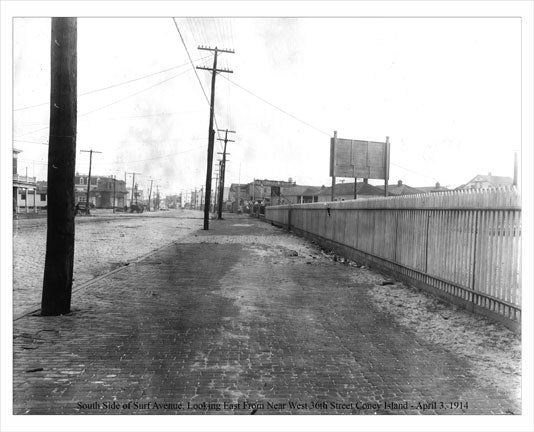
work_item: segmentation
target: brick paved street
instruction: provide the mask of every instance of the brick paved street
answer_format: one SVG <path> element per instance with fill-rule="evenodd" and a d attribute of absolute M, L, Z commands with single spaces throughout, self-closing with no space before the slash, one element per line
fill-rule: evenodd
<path fill-rule="evenodd" d="M 74 268 L 74 288 L 127 263 L 166 244 L 182 237 L 202 224 L 200 211 L 180 210 L 137 214 L 113 213 L 98 209 L 93 211 L 92 217 L 76 217 L 76 226 Z M 13 224 L 13 310 L 15 316 L 39 305 L 41 300 L 46 244 L 46 218 L 39 219 L 15 220 Z"/>
<path fill-rule="evenodd" d="M 422 336 L 420 329 L 426 322 L 404 324 L 381 306 L 373 294 L 381 275 L 334 260 L 313 245 L 284 231 L 254 219 L 235 216 L 224 221 L 211 221 L 211 231 L 196 231 L 138 263 L 132 264 L 73 294 L 73 313 L 62 317 L 26 316 L 14 322 L 14 414 L 281 414 L 517 414 L 522 411 L 518 390 L 482 375 L 477 364 L 456 348 Z M 468 328 L 480 321 L 478 317 L 467 315 Z M 479 346 L 481 359 L 489 347 Z M 500 376 L 497 368 L 491 373 Z M 518 364 L 521 359 L 509 359 Z"/>

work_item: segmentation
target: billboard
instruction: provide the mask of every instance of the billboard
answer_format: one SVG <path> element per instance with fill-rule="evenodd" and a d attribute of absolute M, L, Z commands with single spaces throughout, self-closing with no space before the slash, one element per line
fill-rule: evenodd
<path fill-rule="evenodd" d="M 380 142 L 344 139 L 335 137 L 331 139 L 330 166 L 330 176 L 335 177 L 342 177 L 372 179 L 381 179 L 388 180 L 389 176 L 389 139 L 384 142 Z"/>

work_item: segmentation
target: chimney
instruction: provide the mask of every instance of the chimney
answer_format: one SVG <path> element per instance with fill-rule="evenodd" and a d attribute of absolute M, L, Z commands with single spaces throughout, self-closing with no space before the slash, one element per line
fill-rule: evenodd
<path fill-rule="evenodd" d="M 435 188 L 438 189 L 440 188 L 440 183 L 438 182 L 436 182 Z"/>
<path fill-rule="evenodd" d="M 398 180 L 397 186 L 398 184 L 398 186 L 402 186 L 403 185 L 402 180 Z"/>

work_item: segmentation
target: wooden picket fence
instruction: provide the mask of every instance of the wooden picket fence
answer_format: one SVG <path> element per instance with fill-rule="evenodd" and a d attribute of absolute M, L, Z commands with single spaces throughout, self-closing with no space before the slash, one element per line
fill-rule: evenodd
<path fill-rule="evenodd" d="M 519 323 L 521 318 L 521 202 L 519 193 L 514 187 L 483 190 L 465 190 L 392 197 L 378 197 L 338 202 L 275 206 L 266 208 L 266 219 L 297 231 L 364 254 L 375 259 L 392 271 L 459 299 L 471 310 L 501 317 Z"/>

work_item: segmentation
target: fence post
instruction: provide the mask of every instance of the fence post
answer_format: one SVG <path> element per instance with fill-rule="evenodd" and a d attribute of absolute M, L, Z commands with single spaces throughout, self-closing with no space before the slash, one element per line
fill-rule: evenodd
<path fill-rule="evenodd" d="M 430 210 L 429 211 L 426 220 L 426 225 L 425 242 L 426 240 L 425 247 L 425 273 L 428 274 L 428 259 L 429 239 L 429 228 Z"/>
<path fill-rule="evenodd" d="M 394 251 L 394 261 L 397 262 L 397 252 L 398 234 L 398 220 L 399 210 L 397 209 L 395 209 L 395 232 Z"/>
<path fill-rule="evenodd" d="M 477 244 L 477 240 L 479 228 L 478 224 L 479 218 L 479 212 L 477 209 L 475 212 L 474 241 L 473 254 L 472 275 L 471 288 L 474 292 L 475 290 L 475 278 L 476 264 Z M 472 301 L 474 305 L 475 302 L 475 295 L 473 292 L 472 297 Z"/>
<path fill-rule="evenodd" d="M 288 219 L 287 230 L 290 231 L 291 229 L 291 208 L 289 208 L 288 211 Z"/>

